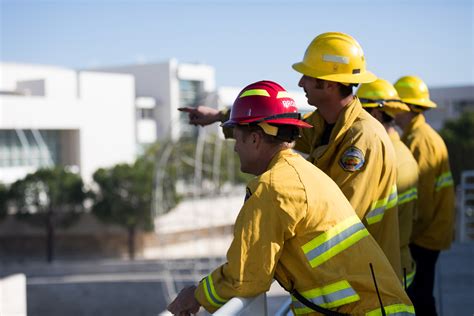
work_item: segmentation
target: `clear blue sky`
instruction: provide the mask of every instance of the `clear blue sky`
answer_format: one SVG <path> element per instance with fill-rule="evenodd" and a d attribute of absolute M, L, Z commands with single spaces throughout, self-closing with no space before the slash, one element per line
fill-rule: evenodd
<path fill-rule="evenodd" d="M 268 79 L 278 81 L 288 89 L 297 89 L 298 74 L 292 70 L 291 64 L 301 60 L 307 46 L 317 34 L 328 31 L 339 31 L 348 33 L 355 37 L 363 47 L 370 70 L 391 82 L 406 74 L 418 74 L 431 86 L 449 86 L 474 83 L 474 0 L 419 0 L 391 1 L 293 0 L 219 1 L 215 0 L 175 1 L 108 1 L 104 0 L 82 1 L 1 0 L 1 61 L 58 65 L 73 68 L 85 68 L 146 62 L 159 62 L 175 56 L 180 62 L 202 62 L 215 66 L 217 85 L 242 86 L 255 80 Z"/>

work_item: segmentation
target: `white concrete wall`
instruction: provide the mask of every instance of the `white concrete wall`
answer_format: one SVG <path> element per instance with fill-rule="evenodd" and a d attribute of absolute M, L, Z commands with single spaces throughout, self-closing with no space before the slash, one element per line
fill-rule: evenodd
<path fill-rule="evenodd" d="M 133 75 L 135 79 L 136 97 L 153 97 L 156 101 L 156 109 L 155 113 L 157 138 L 162 139 L 171 136 L 176 139 L 180 134 L 181 129 L 179 119 L 179 113 L 177 109 L 180 105 L 180 101 L 179 80 L 195 80 L 203 82 L 203 92 L 210 93 L 215 91 L 215 73 L 214 68 L 208 65 L 179 63 L 175 58 L 162 63 L 111 67 L 97 69 L 100 71 L 119 73 L 125 73 Z"/>
<path fill-rule="evenodd" d="M 81 143 L 80 147 L 81 163 L 81 171 L 86 179 L 99 167 L 109 167 L 115 164 L 123 162 L 131 163 L 135 157 L 135 104 L 134 80 L 132 76 L 89 72 L 81 72 L 79 76 L 81 101 Z"/>
<path fill-rule="evenodd" d="M 0 315 L 11 316 L 27 316 L 27 307 L 26 284 L 26 276 L 23 274 L 15 274 L 0 279 Z"/>
<path fill-rule="evenodd" d="M 3 90 L 15 91 L 17 87 L 17 81 L 24 81 L 45 79 L 45 96 L 51 99 L 59 98 L 71 98 L 71 96 L 77 96 L 77 82 L 76 78 L 77 74 L 74 70 L 53 66 L 24 64 L 10 63 L 0 63 L 0 88 Z"/>
<path fill-rule="evenodd" d="M 140 143 L 152 143 L 156 141 L 156 124 L 154 120 L 148 119 L 143 119 L 137 122 L 137 139 L 138 139 Z"/>
<path fill-rule="evenodd" d="M 86 182 L 90 181 L 94 171 L 100 167 L 109 167 L 120 162 L 130 162 L 134 160 L 136 151 L 135 104 L 135 85 L 133 76 L 129 75 L 104 73 L 84 72 L 77 73 L 73 71 L 41 66 L 31 66 L 29 70 L 26 65 L 8 64 L 2 64 L 0 69 L 2 73 L 2 80 L 0 84 L 0 90 L 10 90 L 16 87 L 16 80 L 27 80 L 35 78 L 45 78 L 46 93 L 44 97 L 38 96 L 20 96 L 0 95 L 0 129 L 49 129 L 63 131 L 67 133 L 76 131 L 79 136 L 69 137 L 69 141 L 76 142 L 67 150 L 68 156 L 67 161 L 78 162 L 81 175 Z M 26 166 L 19 168 L 3 168 L 0 172 L 0 182 L 10 182 L 31 172 L 31 167 Z M 17 65 L 19 70 L 15 71 Z"/>

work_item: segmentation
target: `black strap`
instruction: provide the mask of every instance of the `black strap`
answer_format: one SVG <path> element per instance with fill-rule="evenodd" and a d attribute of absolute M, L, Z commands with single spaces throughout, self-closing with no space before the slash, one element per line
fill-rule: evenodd
<path fill-rule="evenodd" d="M 265 121 L 282 118 L 284 118 L 301 119 L 301 114 L 297 112 L 289 112 L 291 113 L 286 113 L 276 114 L 271 116 L 265 117 L 259 120 L 252 122 L 253 123 L 259 123 Z"/>
<path fill-rule="evenodd" d="M 335 316 L 348 316 L 349 314 L 340 313 L 335 311 L 333 311 L 317 305 L 307 299 L 294 289 L 291 292 L 292 295 L 298 299 L 301 303 L 315 311 L 320 313 L 324 315 Z"/>
<path fill-rule="evenodd" d="M 363 98 L 359 98 L 360 102 L 363 103 L 375 103 L 380 104 L 378 105 L 382 107 L 386 102 L 394 102 L 403 103 L 403 101 L 395 99 L 375 99 Z"/>

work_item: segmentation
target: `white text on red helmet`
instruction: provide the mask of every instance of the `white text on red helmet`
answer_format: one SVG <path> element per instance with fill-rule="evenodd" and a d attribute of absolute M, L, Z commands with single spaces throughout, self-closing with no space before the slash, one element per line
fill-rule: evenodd
<path fill-rule="evenodd" d="M 295 105 L 295 102 L 292 100 L 282 100 L 282 103 L 285 108 L 292 107 L 296 106 Z"/>

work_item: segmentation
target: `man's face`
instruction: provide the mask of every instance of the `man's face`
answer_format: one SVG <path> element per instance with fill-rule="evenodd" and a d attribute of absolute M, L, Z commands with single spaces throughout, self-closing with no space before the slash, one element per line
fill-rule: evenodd
<path fill-rule="evenodd" d="M 234 151 L 238 154 L 240 161 L 240 168 L 242 172 L 252 174 L 255 168 L 253 168 L 256 155 L 255 141 L 253 138 L 252 133 L 245 132 L 243 128 L 237 126 L 233 128 L 233 136 L 235 140 Z"/>
<path fill-rule="evenodd" d="M 407 123 L 406 122 L 410 121 L 411 117 L 411 116 L 410 112 L 402 112 L 404 113 L 400 113 L 395 116 L 395 122 L 398 126 L 402 126 Z"/>
<path fill-rule="evenodd" d="M 318 106 L 320 103 L 324 94 L 324 82 L 320 81 L 315 78 L 309 77 L 305 75 L 303 75 L 300 80 L 298 84 L 301 88 L 305 91 L 308 102 L 308 104 L 315 106 Z"/>
<path fill-rule="evenodd" d="M 383 115 L 381 110 L 377 108 L 366 108 L 367 111 L 375 118 L 380 122 L 383 122 Z"/>

